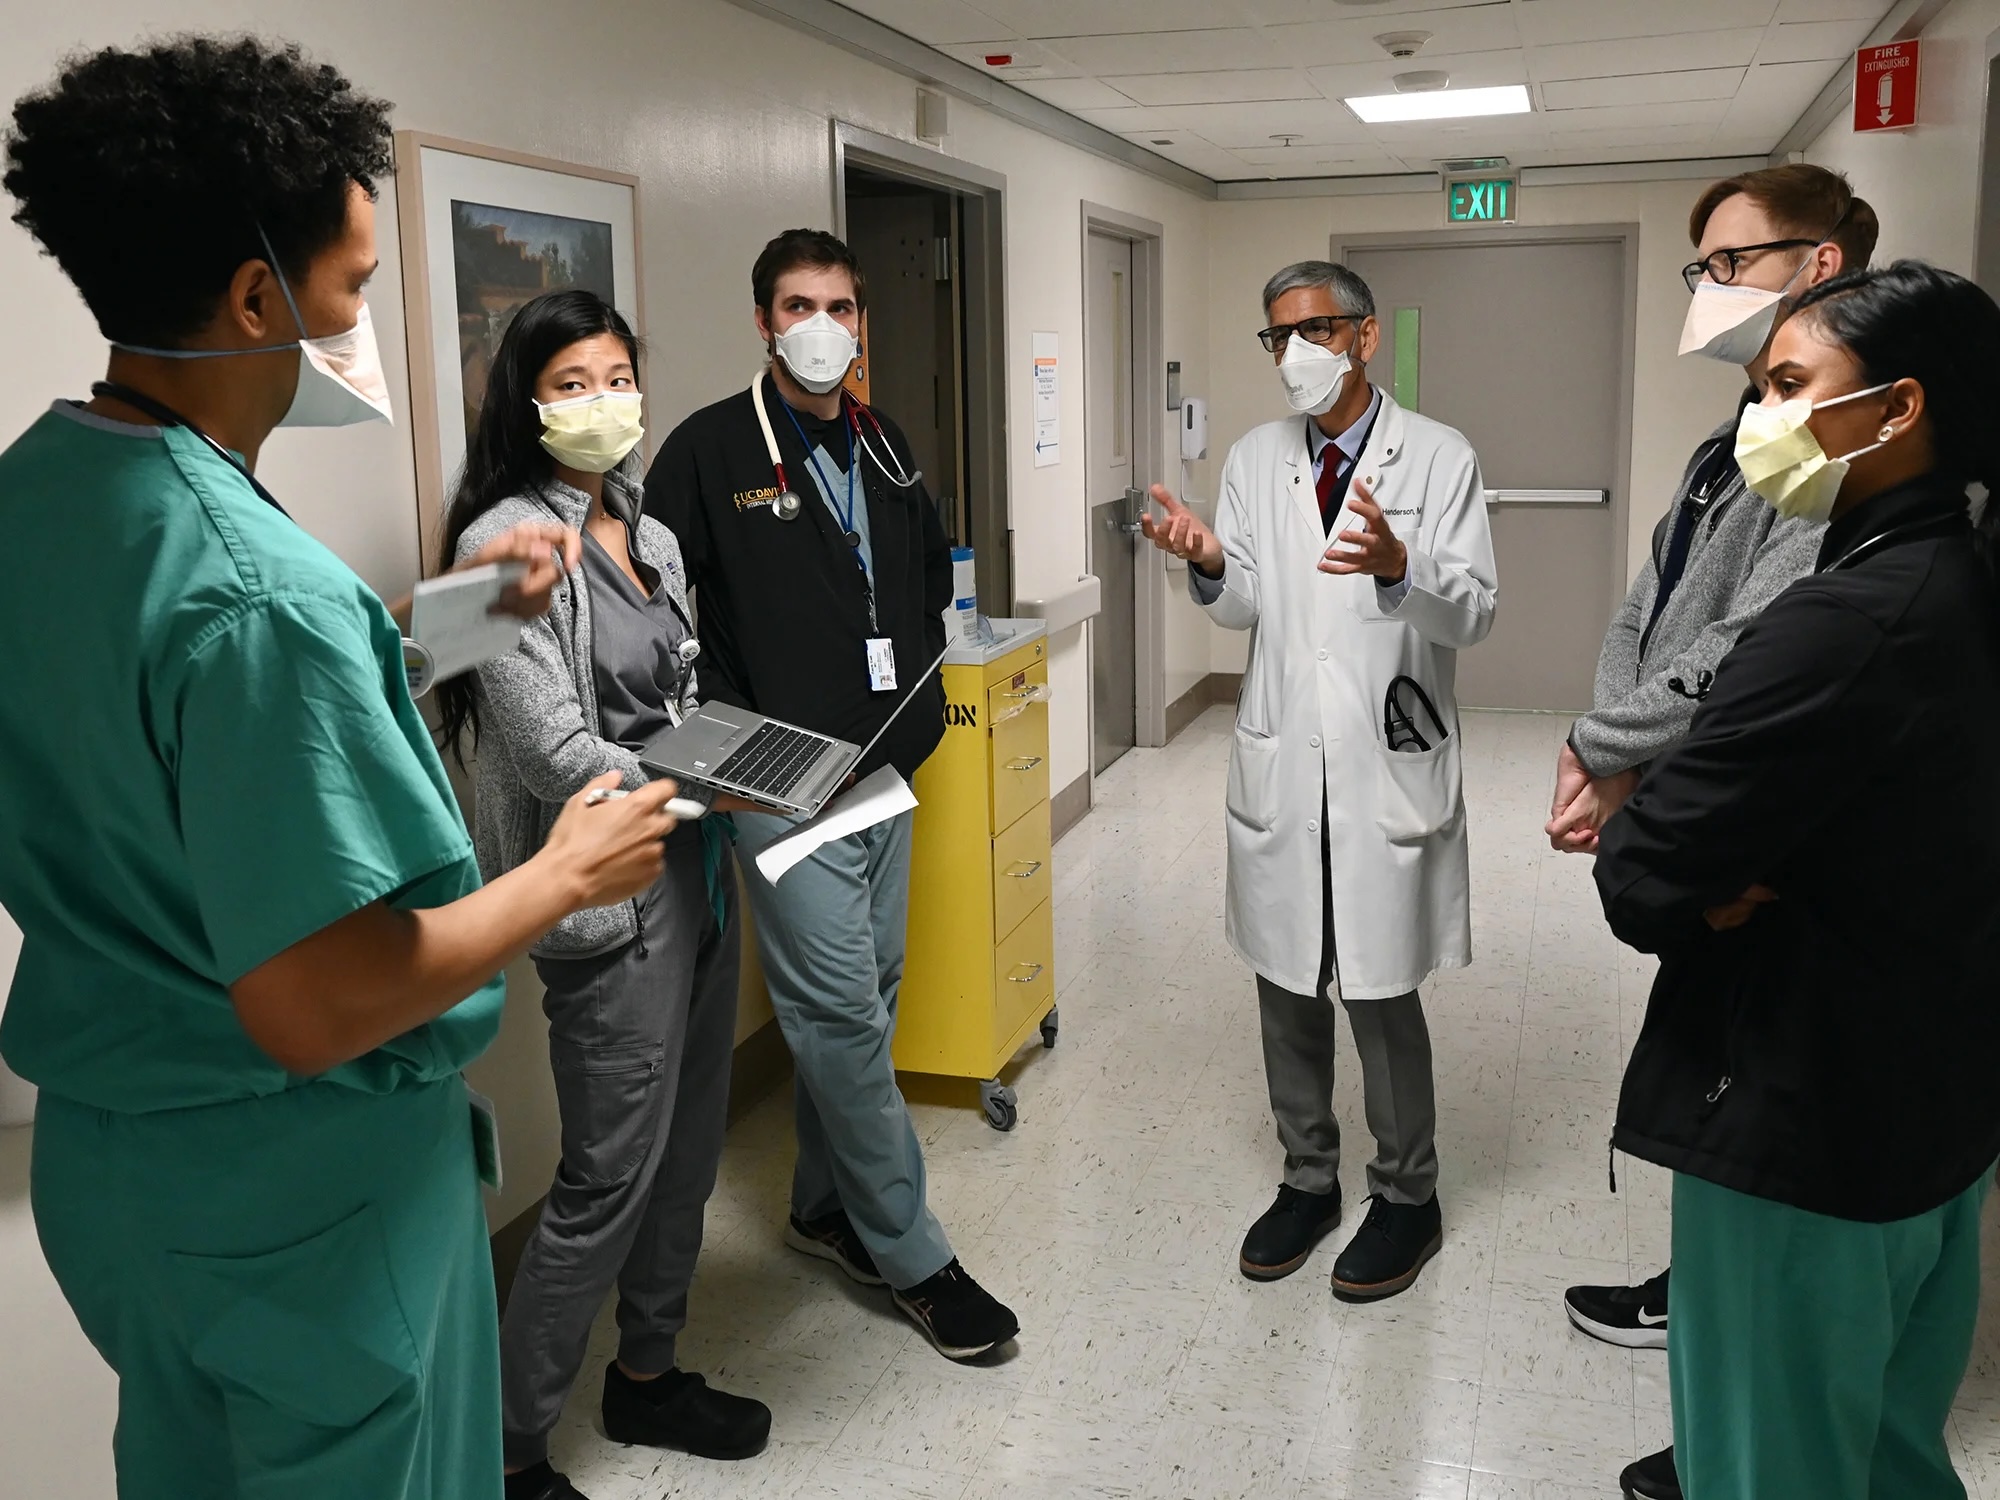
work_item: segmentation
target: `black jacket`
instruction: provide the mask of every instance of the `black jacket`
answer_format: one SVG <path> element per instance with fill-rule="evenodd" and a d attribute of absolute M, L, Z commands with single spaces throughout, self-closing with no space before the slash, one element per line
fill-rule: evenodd
<path fill-rule="evenodd" d="M 2000 1158 L 2000 784 L 2000 593 L 1973 543 L 1964 496 L 1927 480 L 1874 498 L 1828 528 L 1816 573 L 1790 586 L 1744 633 L 1722 664 L 1685 740 L 1655 763 L 1628 806 L 1604 828 L 1595 874 L 1607 917 L 1618 938 L 1663 960 L 1621 1094 L 1613 1145 L 1635 1156 L 1752 1195 L 1842 1219 L 1883 1222 L 1929 1212 L 1971 1185 Z M 1780 897 L 1732 932 L 1710 931 L 1703 910 L 1732 901 L 1755 883 Z"/>
<path fill-rule="evenodd" d="M 781 521 L 773 508 L 778 482 L 747 390 L 691 415 L 670 435 L 646 478 L 645 511 L 675 531 L 694 591 L 702 651 L 699 668 L 704 695 L 863 745 L 874 735 L 915 678 L 945 647 L 943 612 L 950 602 L 951 551 L 923 484 L 904 490 L 892 486 L 857 447 L 856 456 L 868 505 L 878 630 L 871 632 L 864 579 L 813 481 L 804 449 L 768 373 L 761 387 L 789 482 L 805 503 L 797 520 Z M 863 776 L 886 762 L 910 777 L 942 739 L 944 701 L 940 677 L 933 676 L 856 770 Z M 871 690 L 864 642 L 877 632 L 893 640 L 899 691 Z M 909 472 L 910 451 L 899 429 L 883 416 L 889 444 Z"/>

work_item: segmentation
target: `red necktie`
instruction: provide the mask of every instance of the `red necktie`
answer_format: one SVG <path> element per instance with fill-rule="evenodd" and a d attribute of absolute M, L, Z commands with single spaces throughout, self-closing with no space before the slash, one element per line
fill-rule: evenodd
<path fill-rule="evenodd" d="M 1344 451 L 1334 444 L 1329 444 L 1325 450 L 1316 486 L 1319 507 L 1323 524 L 1329 535 L 1340 509 L 1346 488 L 1341 471 L 1349 464 Z"/>

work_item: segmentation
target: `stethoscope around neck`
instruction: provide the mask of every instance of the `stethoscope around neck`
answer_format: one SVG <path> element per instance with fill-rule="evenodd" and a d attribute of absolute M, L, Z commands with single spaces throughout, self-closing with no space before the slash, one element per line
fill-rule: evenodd
<path fill-rule="evenodd" d="M 841 404 L 859 447 L 886 480 L 897 489 L 912 489 L 922 481 L 922 470 L 907 471 L 896 457 L 879 420 L 869 407 L 843 393 Z M 771 507 L 780 521 L 795 522 L 803 512 L 803 502 L 788 481 L 775 433 L 764 398 L 764 375 L 761 371 L 750 388 L 750 394 L 779 492 Z M 894 465 L 893 471 L 871 441 L 862 424 L 864 416 Z"/>

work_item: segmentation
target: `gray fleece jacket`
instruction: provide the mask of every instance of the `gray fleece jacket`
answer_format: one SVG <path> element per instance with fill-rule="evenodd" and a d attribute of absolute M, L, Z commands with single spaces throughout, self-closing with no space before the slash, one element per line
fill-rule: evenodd
<path fill-rule="evenodd" d="M 1791 583 L 1813 572 L 1825 525 L 1780 517 L 1732 471 L 1696 524 L 1683 574 L 1656 622 L 1648 630 L 1675 521 L 1694 484 L 1703 449 L 1688 464 L 1673 505 L 1655 529 L 1650 557 L 1607 630 L 1596 674 L 1592 711 L 1575 722 L 1569 742 L 1585 768 L 1598 777 L 1646 765 L 1686 735 L 1704 687 L 1704 674 L 1711 674 L 1747 625 Z M 1717 428 L 1709 441 L 1728 440 L 1737 426 L 1734 419 Z"/>
<path fill-rule="evenodd" d="M 481 725 L 475 765 L 474 847 L 485 879 L 492 880 L 540 851 L 564 803 L 595 777 L 616 770 L 629 790 L 650 779 L 632 752 L 601 737 L 594 680 L 589 587 L 580 569 L 556 587 L 547 616 L 527 624 L 516 651 L 478 666 L 474 691 Z M 669 528 L 642 514 L 643 470 L 631 458 L 606 476 L 605 508 L 635 527 L 637 556 L 658 573 L 684 614 L 688 608 L 686 578 L 678 543 Z M 591 503 L 586 494 L 553 480 L 539 493 L 504 500 L 473 522 L 457 546 L 463 559 L 517 523 L 553 518 L 580 530 Z M 639 935 L 638 916 L 633 902 L 581 910 L 562 921 L 533 948 L 537 954 L 572 957 L 614 949 Z"/>

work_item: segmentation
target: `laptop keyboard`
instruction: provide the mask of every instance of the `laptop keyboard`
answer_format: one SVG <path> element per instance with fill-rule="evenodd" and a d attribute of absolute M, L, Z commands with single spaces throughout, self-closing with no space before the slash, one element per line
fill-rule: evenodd
<path fill-rule="evenodd" d="M 830 743 L 825 737 L 768 722 L 759 726 L 746 741 L 711 773 L 713 780 L 746 790 L 781 795 L 788 794 L 806 770 L 824 753 Z"/>

